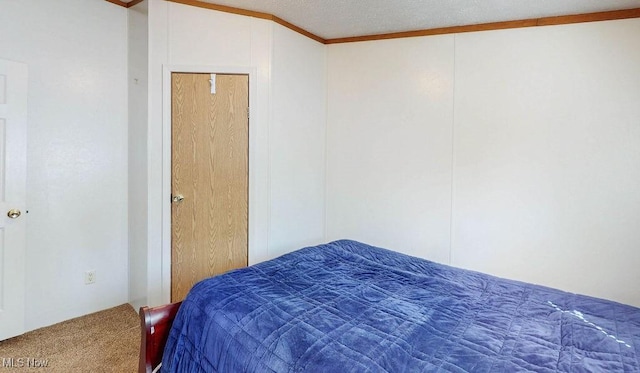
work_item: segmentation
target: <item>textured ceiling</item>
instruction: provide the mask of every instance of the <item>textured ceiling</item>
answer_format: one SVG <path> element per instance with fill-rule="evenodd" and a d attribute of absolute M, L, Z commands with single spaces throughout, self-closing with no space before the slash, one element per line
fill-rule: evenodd
<path fill-rule="evenodd" d="M 640 0 L 203 0 L 211 3 L 268 13 L 274 15 L 325 39 L 427 29 L 534 18 L 635 8 L 640 8 Z"/>

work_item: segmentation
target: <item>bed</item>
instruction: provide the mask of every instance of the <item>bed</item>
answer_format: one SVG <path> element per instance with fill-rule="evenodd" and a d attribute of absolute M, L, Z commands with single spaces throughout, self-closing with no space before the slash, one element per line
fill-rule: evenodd
<path fill-rule="evenodd" d="M 502 279 L 476 272 L 454 268 L 353 241 L 342 240 L 293 252 L 272 260 L 207 279 L 195 285 L 183 303 L 141 310 L 143 329 L 140 370 L 150 372 L 162 358 L 161 372 L 505 372 L 524 371 L 547 372 L 640 372 L 640 309 L 630 306 L 535 285 Z"/>

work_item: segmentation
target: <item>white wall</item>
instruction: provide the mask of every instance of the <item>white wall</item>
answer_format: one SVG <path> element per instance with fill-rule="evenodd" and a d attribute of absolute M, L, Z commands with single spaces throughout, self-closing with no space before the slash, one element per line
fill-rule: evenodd
<path fill-rule="evenodd" d="M 128 9 L 128 121 L 129 133 L 128 137 L 129 165 L 128 173 L 129 181 L 129 288 L 129 300 L 135 309 L 147 304 L 147 190 L 147 150 L 148 116 L 148 59 L 149 53 L 148 40 L 148 2 L 144 1 Z"/>
<path fill-rule="evenodd" d="M 272 114 L 270 128 L 270 206 L 269 257 L 274 257 L 304 246 L 324 242 L 325 173 L 326 75 L 326 46 L 274 23 L 273 27 L 273 45 L 271 75 L 271 96 Z"/>
<path fill-rule="evenodd" d="M 351 238 L 441 262 L 448 262 L 451 208 L 451 174 L 453 101 L 453 34 L 428 38 L 413 38 L 338 45 L 330 45 L 328 53 L 328 132 L 327 143 L 328 165 L 327 188 L 327 239 Z"/>
<path fill-rule="evenodd" d="M 128 11 L 105 1 L 61 0 L 54 2 L 0 0 L 0 57 L 28 63 L 30 71 L 29 96 L 27 296 L 27 327 L 31 329 L 126 302 L 163 303 L 168 290 L 162 288 L 163 194 L 162 65 L 205 65 L 253 68 L 257 81 L 251 125 L 251 263 L 258 262 L 322 239 L 353 238 L 435 260 L 515 278 L 640 305 L 634 284 L 640 283 L 637 227 L 640 222 L 640 123 L 640 51 L 640 19 L 585 24 L 324 46 L 268 21 L 205 10 L 159 0 L 147 0 Z M 82 275 L 86 269 L 97 269 L 97 284 L 85 286 Z M 127 59 L 127 26 L 131 54 Z M 127 209 L 131 214 L 129 237 Z"/>
<path fill-rule="evenodd" d="M 148 6 L 148 28 L 149 68 L 148 75 L 148 114 L 147 135 L 134 141 L 146 142 L 147 150 L 147 157 L 146 161 L 147 175 L 146 195 L 147 203 L 147 214 L 145 230 L 147 234 L 147 258 L 146 263 L 147 281 L 147 302 L 150 307 L 168 302 L 163 297 L 163 292 L 168 293 L 170 289 L 163 289 L 162 278 L 162 263 L 163 259 L 162 246 L 163 235 L 162 216 L 163 211 L 162 184 L 163 163 L 162 144 L 163 137 L 162 128 L 162 69 L 168 58 L 168 45 L 167 38 L 168 28 L 167 21 L 168 3 L 160 0 L 147 0 Z M 137 268 L 131 268 L 132 272 Z"/>
<path fill-rule="evenodd" d="M 252 105 L 250 124 L 249 263 L 259 262 L 309 243 L 323 232 L 322 219 L 324 207 L 323 182 L 324 169 L 310 171 L 305 168 L 308 163 L 312 167 L 324 165 L 324 145 L 316 143 L 315 134 L 323 135 L 325 122 L 322 116 L 325 110 L 323 46 L 316 46 L 314 41 L 300 40 L 289 30 L 274 29 L 274 24 L 270 21 L 208 10 L 159 0 L 149 0 L 149 123 L 147 140 L 148 200 L 147 232 L 148 248 L 147 267 L 148 303 L 152 305 L 167 302 L 169 297 L 168 280 L 170 274 L 168 265 L 162 266 L 162 262 L 169 262 L 169 227 L 163 225 L 163 207 L 167 213 L 167 197 L 162 194 L 163 177 L 167 164 L 163 164 L 163 119 L 162 72 L 163 66 L 210 66 L 224 68 L 246 68 L 255 72 L 255 94 L 250 99 Z M 313 186 L 291 200 L 288 167 L 304 172 L 299 176 L 300 187 Z M 289 78 L 289 59 L 309 64 L 309 69 L 290 71 L 296 78 Z M 303 153 L 292 152 L 290 148 L 278 148 L 283 141 L 301 144 L 299 148 Z M 299 220 L 298 210 L 306 207 L 309 218 Z M 270 131 L 288 137 L 275 141 Z M 303 88 L 308 92 L 304 95 L 297 95 Z M 298 219 L 297 225 L 286 225 Z M 294 45 L 302 50 L 290 49 Z"/>
<path fill-rule="evenodd" d="M 460 266 L 504 276 L 639 305 L 640 261 L 640 187 L 640 23 L 640 19 L 485 32 L 329 46 L 327 218 L 327 238 L 350 237 L 442 262 Z M 442 97 L 419 90 L 426 70 L 441 78 L 424 87 L 444 87 Z"/>
<path fill-rule="evenodd" d="M 26 328 L 32 329 L 127 302 L 127 88 L 126 9 L 103 1 L 69 0 L 48 1 L 28 0 L 18 1 L 2 0 L 0 4 L 0 57 L 27 63 L 29 68 L 27 203 L 28 207 L 26 290 Z M 84 285 L 84 270 L 97 269 L 97 282 L 91 286 Z"/>
<path fill-rule="evenodd" d="M 457 35 L 456 39 L 455 134 L 455 201 L 453 233 L 453 264 L 482 271 L 640 305 L 640 296 L 636 284 L 640 284 L 640 141 L 640 19 Z"/>

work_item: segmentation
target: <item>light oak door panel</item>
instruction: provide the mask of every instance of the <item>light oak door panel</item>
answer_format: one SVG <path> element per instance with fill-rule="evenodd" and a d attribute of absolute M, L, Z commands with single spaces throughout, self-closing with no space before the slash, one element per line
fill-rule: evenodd
<path fill-rule="evenodd" d="M 215 75 L 216 94 L 211 93 L 210 74 L 172 73 L 172 197 L 172 279 L 171 302 L 182 300 L 194 284 L 205 278 L 247 265 L 248 239 L 248 75 Z M 180 202 L 176 201 L 178 194 L 184 198 Z"/>

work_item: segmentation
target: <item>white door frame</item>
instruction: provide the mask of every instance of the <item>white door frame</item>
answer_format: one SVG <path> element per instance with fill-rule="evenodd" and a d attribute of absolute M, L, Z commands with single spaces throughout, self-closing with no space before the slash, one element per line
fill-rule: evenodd
<path fill-rule="evenodd" d="M 170 302 L 171 283 L 171 203 L 170 199 L 171 191 L 171 120 L 172 116 L 171 87 L 171 74 L 175 72 L 190 73 L 223 74 L 240 74 L 249 76 L 249 161 L 248 222 L 248 263 L 251 264 L 257 241 L 252 228 L 256 226 L 257 217 L 252 203 L 257 195 L 257 183 L 255 151 L 257 138 L 256 134 L 257 128 L 254 118 L 256 118 L 257 78 L 257 69 L 249 67 L 207 66 L 185 65 L 164 65 L 163 70 L 163 130 L 162 151 L 163 155 L 162 164 L 162 261 L 161 269 L 162 279 L 162 300 L 165 304 Z"/>

